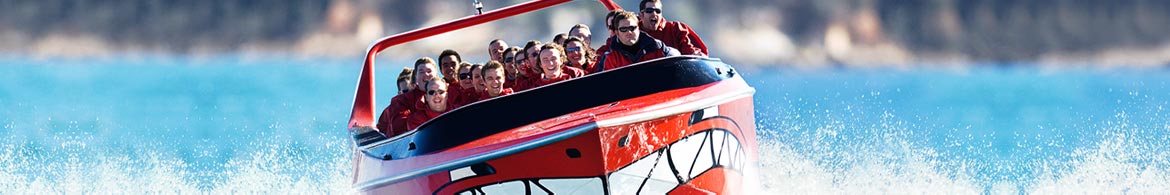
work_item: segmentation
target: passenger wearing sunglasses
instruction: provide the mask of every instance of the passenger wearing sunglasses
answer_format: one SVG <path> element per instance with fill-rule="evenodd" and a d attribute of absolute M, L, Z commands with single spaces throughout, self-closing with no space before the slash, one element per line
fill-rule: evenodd
<path fill-rule="evenodd" d="M 605 19 L 607 32 L 609 33 L 609 35 L 600 47 L 599 47 L 594 51 L 599 55 L 597 56 L 602 56 L 606 55 L 609 51 L 609 43 L 614 42 L 615 37 L 617 33 L 617 29 L 613 29 L 614 17 L 620 13 L 625 11 L 621 10 L 611 10 L 607 15 Z M 588 70 L 591 72 L 595 72 L 598 70 Z"/>
<path fill-rule="evenodd" d="M 639 10 L 640 27 L 642 31 L 663 42 L 668 46 L 678 49 L 681 54 L 686 55 L 697 55 L 704 56 L 708 54 L 706 47 L 690 27 L 684 23 L 676 21 L 666 21 L 663 16 L 663 6 L 660 0 L 641 0 Z"/>
<path fill-rule="evenodd" d="M 399 90 L 397 94 L 404 94 L 415 88 L 411 80 L 413 74 L 413 68 L 408 67 L 404 67 L 400 73 L 397 78 L 397 85 Z"/>
<path fill-rule="evenodd" d="M 448 99 L 447 83 L 438 78 L 427 81 L 425 85 L 424 84 L 425 93 L 422 104 L 427 108 L 411 113 L 407 121 L 407 129 L 416 129 L 422 124 L 446 112 L 455 106 Z"/>
<path fill-rule="evenodd" d="M 448 86 L 449 91 L 448 94 L 450 100 L 454 103 L 458 105 L 462 105 L 469 101 L 472 101 L 469 96 L 474 93 L 473 81 L 471 72 L 472 64 L 463 61 L 460 65 L 460 69 L 457 77 L 458 81 L 458 86 Z M 455 93 L 454 91 L 459 91 L 459 93 Z"/>
<path fill-rule="evenodd" d="M 567 66 L 584 70 L 585 73 L 593 73 L 589 70 L 595 70 L 595 53 L 581 37 L 575 37 L 575 36 L 567 39 L 565 43 L 565 52 L 569 62 Z"/>
<path fill-rule="evenodd" d="M 678 50 L 665 45 L 665 44 L 645 33 L 639 31 L 638 18 L 631 12 L 622 12 L 615 16 L 613 26 L 618 32 L 616 36 L 617 38 L 609 43 L 610 47 L 608 52 L 600 57 L 599 63 L 597 72 L 618 68 L 640 62 L 663 57 L 680 55 Z"/>
<path fill-rule="evenodd" d="M 514 61 L 515 78 L 505 83 L 511 86 L 508 88 L 511 88 L 517 91 L 523 90 L 522 87 L 526 86 L 531 77 L 533 77 L 527 67 L 527 60 L 528 62 L 527 54 L 522 51 L 524 51 L 522 48 L 517 50 L 515 54 Z"/>
<path fill-rule="evenodd" d="M 538 77 L 541 73 L 539 63 L 539 58 L 540 48 L 542 43 L 538 41 L 530 41 L 523 51 L 527 54 L 527 59 L 526 64 L 528 65 L 529 75 L 533 77 Z"/>
<path fill-rule="evenodd" d="M 527 79 L 518 82 L 514 89 L 518 91 L 526 90 L 533 87 L 531 86 L 541 75 L 539 64 L 539 51 L 542 44 L 540 41 L 530 40 L 521 51 L 525 58 L 524 62 L 518 68 L 526 75 Z"/>
<path fill-rule="evenodd" d="M 411 73 L 411 81 L 414 85 L 414 89 L 398 95 L 391 99 L 390 105 L 384 110 L 379 119 L 377 126 L 382 133 L 389 137 L 404 133 L 410 130 L 407 126 L 407 121 L 411 113 L 421 110 L 422 100 L 424 92 L 426 81 L 436 78 L 437 72 L 434 60 L 428 57 L 422 57 L 416 61 L 413 69 Z"/>
<path fill-rule="evenodd" d="M 414 89 L 411 79 L 412 77 L 413 68 L 408 67 L 404 67 L 397 78 L 398 92 L 391 100 L 391 105 L 400 104 L 404 104 L 406 95 L 402 95 Z M 405 120 L 391 121 L 393 114 L 396 110 L 390 109 L 394 106 L 389 106 L 382 111 L 382 112 L 379 116 L 379 120 L 376 126 L 381 133 L 388 136 L 394 135 L 395 132 L 391 131 L 391 122 L 402 122 L 401 127 L 405 128 Z"/>
<path fill-rule="evenodd" d="M 512 88 L 516 79 L 520 77 L 518 71 L 516 67 L 516 54 L 521 49 L 517 47 L 511 47 L 506 49 L 502 57 L 504 60 L 501 64 L 505 73 L 505 77 L 506 81 L 504 86 L 508 88 Z"/>
<path fill-rule="evenodd" d="M 472 77 L 471 72 L 471 66 L 473 65 L 467 62 L 463 62 L 460 66 L 459 72 L 457 75 L 458 81 L 459 79 L 458 84 L 461 89 L 468 89 L 473 87 L 473 83 L 471 77 Z"/>

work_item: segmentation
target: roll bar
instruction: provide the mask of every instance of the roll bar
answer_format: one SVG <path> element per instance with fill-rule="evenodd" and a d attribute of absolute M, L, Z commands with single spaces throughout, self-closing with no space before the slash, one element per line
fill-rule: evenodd
<path fill-rule="evenodd" d="M 393 46 L 445 33 L 470 27 L 489 22 L 562 4 L 572 0 L 534 0 L 523 3 L 476 15 L 469 16 L 451 21 L 446 23 L 401 33 L 383 38 L 370 45 L 367 51 L 358 83 L 348 126 L 349 131 L 353 131 L 364 128 L 374 128 L 376 121 L 375 93 L 374 76 L 374 61 L 377 55 L 382 51 Z M 622 8 L 610 0 L 597 0 L 610 11 Z"/>

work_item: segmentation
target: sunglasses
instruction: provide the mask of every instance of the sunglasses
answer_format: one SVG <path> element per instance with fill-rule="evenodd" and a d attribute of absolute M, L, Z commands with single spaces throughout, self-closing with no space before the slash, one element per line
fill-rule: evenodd
<path fill-rule="evenodd" d="M 641 11 L 644 13 L 653 13 L 658 14 L 662 13 L 662 9 L 658 8 L 646 8 Z"/>
<path fill-rule="evenodd" d="M 531 57 L 538 57 L 539 55 L 539 53 L 533 53 L 532 52 Z"/>
<path fill-rule="evenodd" d="M 468 73 L 461 73 L 457 75 L 460 80 L 464 80 L 469 79 L 472 77 L 472 74 Z"/>
<path fill-rule="evenodd" d="M 580 51 L 581 49 L 581 47 L 570 47 L 565 49 L 567 50 L 565 51 L 569 52 L 573 52 Z"/>
<path fill-rule="evenodd" d="M 427 95 L 429 95 L 433 96 L 439 94 L 444 94 L 447 92 L 444 90 L 428 90 L 427 93 Z"/>
<path fill-rule="evenodd" d="M 617 29 L 621 32 L 630 32 L 635 30 L 639 27 L 635 26 L 628 26 L 624 27 L 620 27 Z"/>
<path fill-rule="evenodd" d="M 505 59 L 504 57 L 504 62 L 506 63 L 510 63 L 514 62 L 514 58 L 512 57 L 506 57 Z"/>
<path fill-rule="evenodd" d="M 409 92 L 409 89 L 405 89 L 401 90 L 402 93 L 406 93 Z"/>

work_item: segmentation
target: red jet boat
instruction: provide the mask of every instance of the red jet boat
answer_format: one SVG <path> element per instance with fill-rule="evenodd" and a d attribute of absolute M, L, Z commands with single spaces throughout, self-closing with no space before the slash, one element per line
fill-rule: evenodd
<path fill-rule="evenodd" d="M 375 118 L 373 61 L 377 53 L 391 46 L 560 4 L 568 0 L 537 0 L 385 38 L 370 47 L 362 71 L 348 128 L 353 137 L 353 192 L 366 194 L 754 194 L 758 188 L 756 135 L 752 96 L 755 92 L 735 69 L 717 59 L 695 56 L 680 56 L 657 59 L 471 104 L 446 113 L 405 134 L 387 138 L 375 129 Z M 620 9 L 609 0 L 599 0 L 609 10 Z M 528 105 L 550 101 L 560 102 L 555 104 Z"/>

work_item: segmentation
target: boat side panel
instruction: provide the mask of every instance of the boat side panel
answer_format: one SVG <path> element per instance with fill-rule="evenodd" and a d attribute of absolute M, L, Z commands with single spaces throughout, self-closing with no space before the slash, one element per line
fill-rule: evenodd
<path fill-rule="evenodd" d="M 683 167 L 661 168 L 675 173 L 671 176 L 650 176 L 658 173 L 643 174 L 657 179 L 667 185 L 677 185 L 674 190 L 681 192 L 713 192 L 717 194 L 736 194 L 758 188 L 758 179 L 755 173 L 756 152 L 755 131 L 753 122 L 752 99 L 746 96 L 705 110 L 710 111 L 718 110 L 717 114 L 704 114 L 700 112 L 683 113 L 641 122 L 602 128 L 602 147 L 606 157 L 606 172 L 611 176 L 626 169 L 640 169 L 644 170 L 657 169 L 658 164 L 668 163 L 676 165 L 683 164 Z M 654 168 L 639 168 L 634 165 L 646 160 L 657 161 L 656 163 L 641 163 L 653 165 Z M 675 154 L 672 159 L 666 157 L 668 152 Z M 618 189 L 617 193 L 629 192 Z M 697 159 L 692 161 L 682 159 Z"/>
<path fill-rule="evenodd" d="M 601 150 L 598 146 L 598 132 L 594 130 L 566 140 L 501 158 L 485 162 L 496 170 L 494 174 L 470 177 L 448 183 L 435 194 L 452 194 L 469 189 L 475 188 L 507 181 L 548 178 L 570 178 L 597 177 L 603 175 Z"/>
<path fill-rule="evenodd" d="M 746 96 L 736 96 L 732 99 L 720 100 L 721 104 L 709 106 L 718 108 L 717 114 L 709 115 L 713 118 L 727 119 L 730 123 L 724 124 L 714 124 L 702 123 L 690 124 L 693 112 L 707 107 L 702 107 L 665 117 L 611 127 L 603 127 L 601 133 L 602 150 L 607 156 L 606 171 L 611 172 L 624 166 L 680 139 L 700 131 L 715 128 L 732 130 L 736 137 L 749 148 L 745 152 L 755 157 L 756 135 L 754 121 L 754 109 L 751 95 Z M 753 90 L 739 77 L 704 86 L 670 91 L 654 95 L 660 97 L 672 97 L 677 98 L 664 102 L 660 99 L 646 99 L 638 98 L 620 102 L 624 105 L 638 105 L 648 103 L 655 104 L 651 106 L 634 106 L 621 112 L 612 112 L 599 116 L 600 120 L 613 119 L 614 116 L 625 116 L 640 113 L 664 110 L 661 106 L 676 106 L 701 99 L 715 97 L 726 94 L 733 94 L 740 93 L 746 90 Z M 753 163 L 756 159 L 752 157 L 747 160 Z M 619 142 L 625 142 L 623 146 L 619 146 Z"/>
<path fill-rule="evenodd" d="M 737 125 L 741 131 L 740 132 L 736 132 L 743 144 L 752 147 L 744 147 L 749 158 L 748 157 L 749 162 L 755 162 L 758 160 L 757 141 L 757 129 L 755 123 L 753 97 L 746 97 L 720 106 L 720 115 L 729 117 L 735 119 Z"/>
<path fill-rule="evenodd" d="M 740 132 L 734 132 L 741 142 L 745 160 L 737 167 L 742 174 L 742 193 L 737 194 L 754 193 L 759 192 L 760 188 L 759 171 L 757 166 L 759 159 L 757 127 L 755 123 L 754 108 L 754 101 L 752 97 L 740 99 L 730 103 L 720 106 L 720 114 L 736 119 Z"/>

